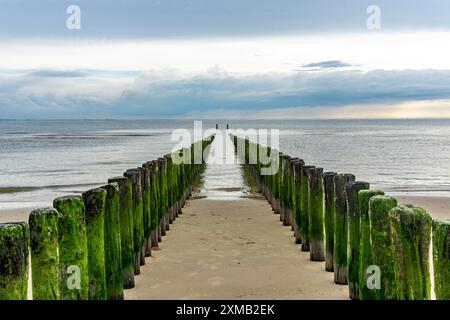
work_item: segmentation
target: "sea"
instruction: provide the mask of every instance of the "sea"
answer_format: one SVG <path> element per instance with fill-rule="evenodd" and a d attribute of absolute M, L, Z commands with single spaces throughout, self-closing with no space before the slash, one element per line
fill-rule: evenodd
<path fill-rule="evenodd" d="M 231 141 L 226 134 L 226 126 L 233 130 L 240 129 L 271 130 L 279 133 L 279 148 L 283 153 L 304 159 L 305 163 L 322 167 L 326 171 L 356 174 L 357 180 L 369 182 L 373 188 L 380 188 L 393 195 L 450 196 L 450 120 L 201 120 L 203 130 L 216 128 L 216 123 L 222 135 L 226 150 L 221 153 L 213 151 L 218 145 L 213 143 L 211 159 L 218 157 L 236 159 L 235 163 L 221 164 L 214 160 L 207 166 L 201 188 L 203 195 L 212 199 L 230 199 L 242 197 L 248 190 L 239 162 L 236 158 Z M 194 137 L 194 120 L 155 120 L 0 120 L 0 210 L 50 206 L 54 198 L 71 194 L 80 194 L 84 191 L 105 184 L 108 178 L 120 175 L 127 169 L 137 167 L 172 151 L 181 141 L 174 140 L 173 133 L 183 129 Z"/>

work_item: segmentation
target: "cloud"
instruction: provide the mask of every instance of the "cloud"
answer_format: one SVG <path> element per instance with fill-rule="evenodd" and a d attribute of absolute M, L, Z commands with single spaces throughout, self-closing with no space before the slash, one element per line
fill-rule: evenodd
<path fill-rule="evenodd" d="M 67 71 L 47 70 L 36 70 L 38 71 L 33 71 L 28 74 L 28 76 L 33 77 L 55 78 L 83 78 L 88 76 L 88 74 L 84 72 L 76 71 Z"/>
<path fill-rule="evenodd" d="M 326 61 L 311 63 L 302 65 L 302 68 L 311 69 L 329 69 L 338 68 L 351 67 L 352 65 L 348 63 L 338 60 L 328 60 L 330 61 Z"/>
<path fill-rule="evenodd" d="M 287 117 L 294 117 L 300 114 L 326 118 L 330 116 L 330 110 L 351 110 L 357 118 L 359 110 L 369 117 L 382 116 L 381 112 L 393 115 L 379 106 L 403 106 L 401 110 L 404 117 L 408 117 L 415 112 L 413 108 L 414 102 L 427 101 L 445 101 L 450 99 L 450 70 L 375 70 L 367 72 L 332 68 L 324 72 L 269 73 L 248 75 L 230 73 L 217 68 L 195 75 L 188 75 L 172 70 L 157 70 L 139 74 L 131 81 L 112 78 L 98 80 L 94 74 L 87 78 L 52 78 L 32 79 L 28 76 L 0 79 L 0 89 L 4 83 L 8 83 L 8 90 L 0 90 L 0 114 L 2 118 L 65 117 L 175 117 L 190 115 L 226 114 L 230 117 L 235 114 Z M 441 116 L 448 116 L 444 111 Z M 371 108 L 377 112 L 370 113 Z"/>

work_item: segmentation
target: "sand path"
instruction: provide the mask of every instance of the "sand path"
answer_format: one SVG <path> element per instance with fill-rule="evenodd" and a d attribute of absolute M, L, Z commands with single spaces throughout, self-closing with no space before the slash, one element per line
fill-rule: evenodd
<path fill-rule="evenodd" d="M 284 227 L 280 224 L 278 215 L 273 214 L 266 201 L 257 199 L 243 199 L 228 201 L 217 201 L 205 199 L 196 199 L 188 201 L 183 214 L 175 222 L 161 244 L 159 251 L 153 251 L 153 256 L 148 258 L 145 266 L 141 267 L 141 275 L 136 277 L 136 288 L 124 291 L 126 299 L 348 299 L 348 287 L 334 284 L 333 274 L 324 271 L 324 262 L 310 262 L 308 253 L 301 252 L 298 246 L 293 243 L 293 236 L 289 227 Z"/>

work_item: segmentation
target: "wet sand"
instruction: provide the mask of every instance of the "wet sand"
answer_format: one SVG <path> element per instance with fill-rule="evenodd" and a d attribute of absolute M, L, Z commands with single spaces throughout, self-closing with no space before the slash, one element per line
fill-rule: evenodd
<path fill-rule="evenodd" d="M 431 197 L 423 196 L 411 196 L 395 196 L 401 204 L 412 204 L 418 207 L 424 208 L 426 210 L 431 214 L 434 219 L 450 219 L 450 197 L 439 197 L 429 196 Z"/>
<path fill-rule="evenodd" d="M 217 201 L 205 199 L 190 200 L 184 209 L 183 215 L 178 218 L 160 245 L 161 251 L 153 251 L 153 257 L 147 259 L 147 265 L 141 268 L 141 275 L 136 277 L 136 288 L 124 291 L 126 299 L 348 299 L 348 287 L 334 284 L 333 274 L 324 271 L 324 263 L 309 261 L 309 253 L 303 253 L 293 241 L 292 233 L 289 227 L 283 227 L 279 221 L 279 216 L 273 213 L 265 200 L 247 199 L 228 201 Z"/>

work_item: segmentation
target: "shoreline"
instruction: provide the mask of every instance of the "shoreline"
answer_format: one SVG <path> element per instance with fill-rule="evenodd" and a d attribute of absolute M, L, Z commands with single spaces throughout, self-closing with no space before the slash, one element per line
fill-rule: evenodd
<path fill-rule="evenodd" d="M 446 219 L 450 219 L 450 196 L 434 196 L 426 195 L 428 196 L 410 195 L 397 195 L 389 193 L 386 194 L 391 195 L 397 199 L 400 204 L 411 204 L 424 209 L 435 219 L 445 220 Z M 29 213 L 33 210 L 44 207 L 32 207 L 8 208 L 0 208 L 0 223 L 24 221 L 28 220 Z M 243 197 L 242 199 L 250 199 L 254 197 Z M 219 201 L 217 200 L 211 199 L 211 201 Z M 256 197 L 257 200 L 260 197 Z"/>

